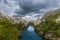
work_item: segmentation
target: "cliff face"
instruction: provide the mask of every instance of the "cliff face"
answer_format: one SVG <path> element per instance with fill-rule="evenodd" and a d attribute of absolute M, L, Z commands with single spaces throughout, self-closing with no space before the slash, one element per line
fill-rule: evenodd
<path fill-rule="evenodd" d="M 48 12 L 44 15 L 43 19 L 52 19 L 56 21 L 56 23 L 60 22 L 60 9 L 59 9 L 52 11 Z"/>
<path fill-rule="evenodd" d="M 52 40 L 60 40 L 59 38 L 60 38 L 60 32 L 59 31 L 60 31 L 60 9 L 54 10 L 54 11 L 47 12 L 42 19 L 45 19 L 46 21 L 44 26 L 45 28 L 47 27 L 48 29 L 47 30 L 46 29 L 43 29 L 46 30 L 47 33 L 45 35 L 46 38 L 49 38 L 51 40 L 52 39 Z M 45 27 L 45 26 L 47 26 Z M 49 30 L 49 31 L 48 31 Z M 51 32 L 50 32 L 51 31 Z"/>

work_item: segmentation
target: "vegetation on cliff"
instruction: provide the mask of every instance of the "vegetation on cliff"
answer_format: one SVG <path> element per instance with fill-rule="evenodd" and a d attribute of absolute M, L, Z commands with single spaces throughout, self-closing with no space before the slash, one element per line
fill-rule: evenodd
<path fill-rule="evenodd" d="M 45 22 L 41 23 L 38 25 L 35 26 L 36 27 L 36 29 L 38 31 L 38 34 L 41 30 L 46 36 L 48 33 L 49 35 L 47 37 L 49 37 L 49 35 L 51 36 L 51 39 L 53 36 L 60 37 L 60 20 L 59 19 L 60 19 L 60 9 L 46 13 L 46 15 L 42 18 L 45 19 Z M 58 23 L 57 23 L 58 22 Z M 50 33 L 50 34 L 49 34 Z M 51 36 L 52 35 L 52 36 Z"/>
<path fill-rule="evenodd" d="M 5 19 L 4 20 L 0 20 L 0 40 L 18 40 L 18 36 L 19 37 L 21 32 L 23 32 L 22 25 L 24 24 L 13 24 L 9 21 Z"/>

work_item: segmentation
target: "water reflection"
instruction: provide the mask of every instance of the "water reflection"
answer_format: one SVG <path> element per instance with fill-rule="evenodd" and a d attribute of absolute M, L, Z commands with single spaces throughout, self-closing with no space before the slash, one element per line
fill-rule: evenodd
<path fill-rule="evenodd" d="M 44 38 L 43 37 L 39 37 L 37 33 L 35 32 L 35 28 L 32 26 L 28 26 L 30 27 L 26 28 L 25 32 L 23 34 L 23 39 L 21 40 L 44 40 Z"/>
<path fill-rule="evenodd" d="M 34 32 L 34 30 L 35 30 L 33 26 L 30 26 L 26 29 L 30 32 Z"/>

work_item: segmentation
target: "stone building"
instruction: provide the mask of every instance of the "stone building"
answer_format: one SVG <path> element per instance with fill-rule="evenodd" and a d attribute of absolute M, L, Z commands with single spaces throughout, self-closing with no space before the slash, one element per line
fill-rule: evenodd
<path fill-rule="evenodd" d="M 18 24 L 22 22 L 22 18 L 20 17 L 12 17 L 12 21 L 15 25 L 16 22 Z"/>
<path fill-rule="evenodd" d="M 15 23 L 20 24 L 20 23 L 23 24 L 27 25 L 29 22 L 27 20 L 23 19 L 21 18 L 23 17 L 12 17 L 12 21 L 15 25 Z"/>

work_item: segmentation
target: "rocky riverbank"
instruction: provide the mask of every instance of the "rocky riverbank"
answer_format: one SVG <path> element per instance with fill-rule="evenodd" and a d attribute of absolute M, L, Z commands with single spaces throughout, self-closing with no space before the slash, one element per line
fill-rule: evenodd
<path fill-rule="evenodd" d="M 60 40 L 60 37 L 56 35 L 55 35 L 51 32 L 47 32 L 39 31 L 37 32 L 40 37 L 43 37 L 47 39 L 45 40 Z"/>
<path fill-rule="evenodd" d="M 60 9 L 58 9 L 54 11 L 47 12 L 42 19 L 45 19 L 45 22 L 38 23 L 40 24 L 38 25 L 35 26 L 36 30 L 40 37 L 41 36 L 42 36 L 46 38 L 46 39 L 53 40 L 60 40 Z"/>

